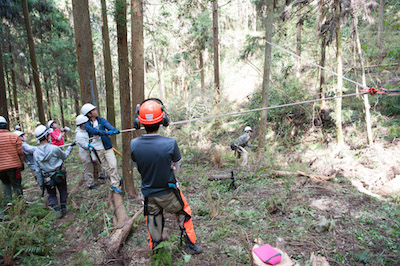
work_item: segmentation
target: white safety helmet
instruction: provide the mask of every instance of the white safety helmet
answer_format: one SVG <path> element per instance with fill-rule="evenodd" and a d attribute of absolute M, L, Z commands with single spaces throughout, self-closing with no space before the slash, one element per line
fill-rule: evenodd
<path fill-rule="evenodd" d="M 20 130 L 22 128 L 18 125 L 16 125 L 15 128 L 15 130 Z"/>
<path fill-rule="evenodd" d="M 2 116 L 0 116 L 0 124 L 7 124 L 7 123 L 6 119 Z"/>
<path fill-rule="evenodd" d="M 26 133 L 19 130 L 14 130 L 16 131 L 12 132 L 20 137 Z"/>
<path fill-rule="evenodd" d="M 252 128 L 250 126 L 246 126 L 244 130 L 246 132 L 250 132 L 248 131 L 252 132 Z"/>
<path fill-rule="evenodd" d="M 76 117 L 76 122 L 77 126 L 78 126 L 85 123 L 89 120 L 87 116 L 81 114 Z"/>
<path fill-rule="evenodd" d="M 56 122 L 55 120 L 49 120 L 47 124 L 47 127 L 50 128 L 51 128 L 52 124 Z"/>
<path fill-rule="evenodd" d="M 81 109 L 81 111 L 82 115 L 86 115 L 85 116 L 91 111 L 97 108 L 96 107 L 96 106 L 93 105 L 89 103 L 87 103 L 83 105 Z"/>
<path fill-rule="evenodd" d="M 36 126 L 42 125 L 41 124 L 41 122 L 39 120 L 37 123 L 36 121 Z"/>
<path fill-rule="evenodd" d="M 51 131 L 52 130 L 47 127 L 43 125 L 39 125 L 34 131 L 34 134 L 37 139 L 40 140 L 49 135 Z"/>

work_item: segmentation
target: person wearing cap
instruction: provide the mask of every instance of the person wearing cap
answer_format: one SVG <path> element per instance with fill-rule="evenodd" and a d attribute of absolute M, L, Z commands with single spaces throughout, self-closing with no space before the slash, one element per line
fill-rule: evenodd
<path fill-rule="evenodd" d="M 49 128 L 53 130 L 50 132 L 51 142 L 54 145 L 59 146 L 63 146 L 64 144 L 64 142 L 63 137 L 65 133 L 60 130 L 56 121 L 54 120 L 49 120 L 47 126 Z"/>
<path fill-rule="evenodd" d="M 243 160 L 241 164 L 243 166 L 247 165 L 248 161 L 248 153 L 246 149 L 245 148 L 246 146 L 251 147 L 253 146 L 248 144 L 248 143 L 252 134 L 252 129 L 250 126 L 246 126 L 243 133 L 231 146 L 232 150 L 235 150 L 235 152 L 238 158 L 243 157 Z"/>
<path fill-rule="evenodd" d="M 196 244 L 196 236 L 193 226 L 191 209 L 181 191 L 174 174 L 179 170 L 179 163 L 181 159 L 180 151 L 177 143 L 175 139 L 160 136 L 158 132 L 160 125 L 168 126 L 168 119 L 162 102 L 158 99 L 153 98 L 145 100 L 138 108 L 137 113 L 138 118 L 135 119 L 135 129 L 140 128 L 140 124 L 144 125 L 146 134 L 131 140 L 130 146 L 131 158 L 140 173 L 142 181 L 141 186 L 141 190 L 144 197 L 144 213 L 147 222 L 150 240 L 150 248 L 153 249 L 164 240 L 162 238 L 164 223 L 163 211 L 176 214 L 181 234 L 184 236 L 186 247 L 185 251 L 189 254 L 197 254 L 202 252 L 202 247 Z"/>
<path fill-rule="evenodd" d="M 85 124 L 89 119 L 85 116 L 81 114 L 76 117 L 77 130 L 75 131 L 76 135 L 76 141 L 79 147 L 79 156 L 82 161 L 83 165 L 83 172 L 86 185 L 89 189 L 97 189 L 98 187 L 95 182 L 94 175 L 94 164 L 97 162 L 92 160 L 91 154 L 93 147 L 89 142 L 89 135 L 85 128 Z M 98 158 L 93 158 L 96 159 Z"/>
<path fill-rule="evenodd" d="M 32 146 L 27 143 L 28 139 L 27 138 L 26 133 L 19 130 L 14 131 L 14 133 L 18 136 L 19 136 L 22 142 L 22 147 L 24 154 L 24 160 L 31 170 L 32 171 L 34 172 L 35 171 L 35 167 L 34 163 L 33 154 L 36 148 L 35 146 Z"/>
<path fill-rule="evenodd" d="M 63 162 L 67 159 L 76 143 L 74 142 L 68 146 L 68 147 L 64 152 L 61 148 L 50 143 L 50 129 L 44 125 L 40 125 L 35 129 L 34 133 L 40 144 L 36 149 L 33 155 L 35 164 L 35 169 L 38 183 L 42 190 L 42 196 L 45 188 L 49 194 L 48 201 L 48 205 L 52 207 L 57 214 L 57 218 L 61 218 L 66 214 L 68 193 L 67 188 L 67 180 L 66 182 L 67 173 Z M 57 189 L 60 196 L 60 207 L 57 195 Z"/>
<path fill-rule="evenodd" d="M 85 128 L 88 133 L 91 139 L 90 143 L 96 151 L 101 162 L 101 165 L 104 170 L 110 181 L 110 188 L 113 192 L 118 193 L 122 193 L 121 187 L 122 179 L 119 177 L 117 169 L 117 162 L 110 137 L 109 136 L 120 133 L 120 131 L 111 125 L 105 118 L 99 117 L 98 112 L 95 106 L 89 103 L 87 103 L 82 106 L 81 111 L 82 115 L 87 116 L 89 120 L 85 124 Z"/>
<path fill-rule="evenodd" d="M 21 128 L 20 125 L 16 125 L 15 128 L 15 130 L 19 130 L 20 132 Z"/>
<path fill-rule="evenodd" d="M 4 193 L 8 200 L 12 200 L 13 190 L 16 196 L 22 196 L 23 193 L 21 181 L 21 177 L 16 175 L 16 170 L 23 168 L 23 152 L 21 139 L 16 135 L 11 132 L 7 129 L 7 123 L 6 119 L 2 116 L 0 116 L 0 179 L 2 183 Z"/>

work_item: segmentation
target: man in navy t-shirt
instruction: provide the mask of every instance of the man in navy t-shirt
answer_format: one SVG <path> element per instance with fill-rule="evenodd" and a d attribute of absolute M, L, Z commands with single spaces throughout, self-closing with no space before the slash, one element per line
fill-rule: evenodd
<path fill-rule="evenodd" d="M 141 104 L 138 113 L 138 118 L 137 125 L 143 124 L 146 130 L 147 134 L 131 140 L 130 148 L 131 150 L 131 158 L 136 166 L 141 175 L 142 179 L 141 189 L 145 199 L 144 210 L 149 232 L 151 250 L 163 240 L 162 235 L 164 224 L 163 211 L 177 214 L 178 223 L 185 240 L 187 254 L 196 254 L 202 252 L 202 247 L 196 244 L 196 237 L 193 226 L 191 216 L 191 210 L 177 184 L 174 172 L 179 169 L 179 163 L 181 156 L 176 140 L 158 135 L 160 123 L 167 127 L 168 121 L 162 102 L 157 99 L 148 99 Z"/>

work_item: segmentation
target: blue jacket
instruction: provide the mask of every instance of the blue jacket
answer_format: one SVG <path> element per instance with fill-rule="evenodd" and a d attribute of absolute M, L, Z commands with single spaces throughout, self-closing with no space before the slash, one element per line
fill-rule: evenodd
<path fill-rule="evenodd" d="M 107 131 L 116 131 L 117 129 L 112 126 L 106 119 L 99 117 L 97 118 L 99 125 L 99 129 L 93 127 L 90 120 L 86 122 L 85 127 L 86 131 L 88 132 L 90 136 L 97 135 L 101 136 L 101 137 L 104 147 L 105 150 L 108 150 L 112 148 L 112 143 L 110 138 L 107 134 Z"/>

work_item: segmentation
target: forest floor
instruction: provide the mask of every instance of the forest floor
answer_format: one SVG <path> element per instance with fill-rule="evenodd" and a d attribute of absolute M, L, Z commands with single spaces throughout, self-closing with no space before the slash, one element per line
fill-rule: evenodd
<path fill-rule="evenodd" d="M 82 183 L 82 171 L 76 148 L 66 163 L 68 171 L 69 193 L 68 214 L 53 223 L 56 240 L 52 242 L 51 251 L 45 256 L 16 256 L 16 264 L 95 265 L 181 265 L 239 265 L 252 263 L 251 251 L 256 238 L 275 247 L 276 238 L 281 237 L 285 240 L 285 249 L 293 261 L 303 265 L 309 264 L 311 253 L 325 257 L 331 265 L 400 265 L 400 216 L 399 197 L 389 197 L 378 194 L 381 186 L 396 176 L 400 158 L 400 142 L 396 141 L 377 143 L 367 148 L 324 146 L 318 144 L 318 132 L 314 132 L 298 147 L 289 151 L 279 146 L 271 145 L 266 162 L 261 165 L 255 162 L 255 152 L 250 150 L 250 164 L 241 168 L 230 150 L 224 150 L 221 160 L 217 164 L 202 153 L 192 154 L 183 164 L 177 176 L 182 190 L 192 209 L 194 225 L 198 241 L 205 251 L 201 254 L 190 256 L 180 246 L 180 232 L 173 215 L 166 215 L 164 236 L 166 248 L 161 256 L 153 258 L 149 247 L 147 229 L 143 215 L 135 221 L 132 233 L 118 255 L 112 259 L 105 259 L 106 238 L 113 230 L 112 218 L 113 212 L 108 206 L 110 192 L 107 185 L 102 185 L 96 190 L 87 190 Z M 31 174 L 26 170 L 23 175 L 24 192 L 26 200 L 41 205 L 40 191 Z M 333 177 L 328 181 L 313 180 L 306 177 L 271 177 L 271 170 L 300 171 Z M 211 175 L 229 174 L 234 170 L 236 190 L 230 189 L 231 180 L 208 181 Z M 125 198 L 126 207 L 131 217 L 141 208 L 140 199 Z M 134 170 L 135 185 L 140 196 L 140 181 L 138 173 Z"/>

